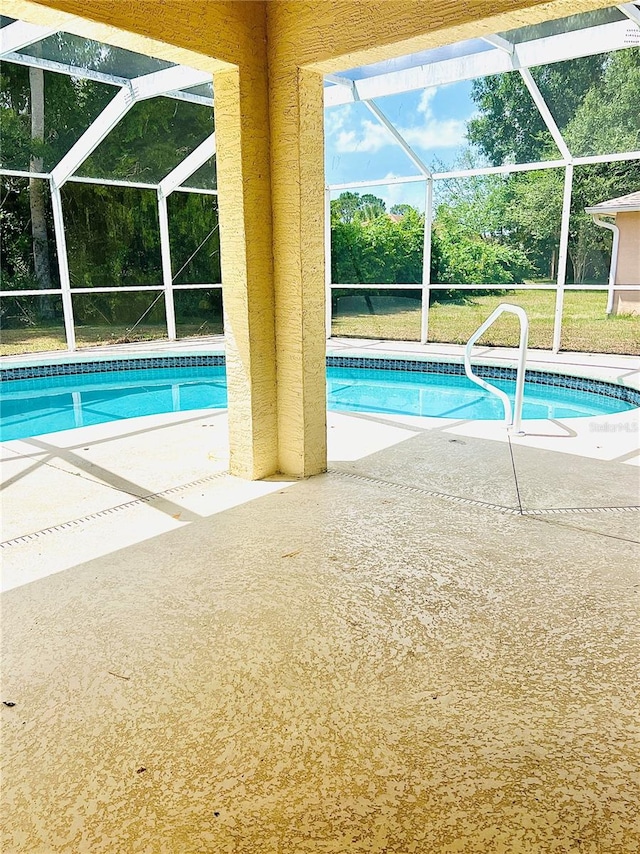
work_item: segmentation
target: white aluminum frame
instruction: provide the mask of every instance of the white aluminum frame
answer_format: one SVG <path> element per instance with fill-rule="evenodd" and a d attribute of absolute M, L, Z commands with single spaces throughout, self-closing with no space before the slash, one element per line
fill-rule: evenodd
<path fill-rule="evenodd" d="M 568 246 L 573 176 L 573 164 L 567 164 L 565 174 L 561 220 L 559 254 L 558 262 L 556 299 L 552 351 L 557 354 L 561 347 L 561 332 L 564 301 L 564 291 L 566 279 L 566 272 L 568 253 Z"/>
<path fill-rule="evenodd" d="M 175 341 L 177 337 L 175 314 L 175 308 L 172 291 L 173 281 L 167 200 L 168 196 L 172 193 L 199 168 L 216 153 L 215 132 L 208 137 L 169 173 L 159 184 L 157 188 L 157 197 L 161 246 L 161 252 L 168 340 Z"/>
<path fill-rule="evenodd" d="M 505 290 L 509 291 L 518 290 L 549 290 L 555 292 L 558 284 L 550 283 L 510 283 L 431 283 L 430 290 Z M 331 284 L 331 289 L 351 289 L 366 290 L 370 289 L 405 290 L 420 290 L 420 283 L 411 282 L 407 283 L 335 283 Z M 577 283 L 564 285 L 564 290 L 589 291 L 606 291 L 609 286 L 603 284 Z M 616 290 L 634 291 L 639 289 L 640 285 L 616 285 Z M 4 295 L 18 293 L 14 291 L 0 292 Z M 190 285 L 186 287 L 196 287 Z"/>
<path fill-rule="evenodd" d="M 423 242 L 422 290 L 420 343 L 426 344 L 428 340 L 428 333 L 431 272 L 432 229 L 433 215 L 433 177 L 429 176 L 426 180 L 425 215 Z"/>
<path fill-rule="evenodd" d="M 207 195 L 217 195 L 217 191 L 179 186 L 215 153 L 215 132 L 206 139 L 157 184 L 109 179 L 83 178 L 74 174 L 132 107 L 140 101 L 162 95 L 180 97 L 200 103 L 212 103 L 211 99 L 179 92 L 181 88 L 189 88 L 211 81 L 210 73 L 184 66 L 178 65 L 129 80 L 15 53 L 18 49 L 48 36 L 56 30 L 16 22 L 0 30 L 5 60 L 65 73 L 109 83 L 121 87 L 115 96 L 50 172 L 30 172 L 26 170 L 0 169 L 0 174 L 31 179 L 36 178 L 47 180 L 50 188 L 61 288 L 41 290 L 0 291 L 0 296 L 23 296 L 45 294 L 62 296 L 65 331 L 68 349 L 74 351 L 76 347 L 72 294 L 120 292 L 164 291 L 168 339 L 173 341 L 177 338 L 168 223 L 167 198 L 172 192 L 200 192 Z M 71 288 L 61 192 L 61 187 L 68 181 L 93 184 L 153 189 L 157 192 L 163 278 L 163 286 L 151 286 L 88 288 Z M 210 285 L 195 285 L 188 288 L 222 287 L 218 283 Z"/>
<path fill-rule="evenodd" d="M 620 49 L 628 47 L 628 22 L 623 20 L 581 30 L 559 34 L 514 45 L 512 52 L 507 52 L 504 46 L 489 50 L 398 71 L 391 71 L 353 81 L 333 75 L 326 78 L 333 85 L 324 87 L 325 107 L 334 106 L 447 84 L 510 71 L 516 62 L 516 68 L 534 67 L 541 64 L 541 59 L 547 64 Z M 482 39 L 496 44 L 498 37 L 493 36 Z M 348 80 L 349 85 L 339 85 L 343 80 Z M 623 8 L 618 7 L 626 16 L 631 17 Z M 585 32 L 589 32 L 589 38 L 584 37 Z"/>
<path fill-rule="evenodd" d="M 499 36 L 484 37 L 485 41 L 492 44 L 510 57 L 512 69 L 518 71 L 538 110 L 561 154 L 566 161 L 571 161 L 571 154 L 567 145 L 547 104 L 529 69 L 520 65 L 515 44 Z"/>
<path fill-rule="evenodd" d="M 95 178 L 87 176 L 71 175 L 65 183 L 72 183 L 93 184 L 101 186 L 116 186 L 128 188 L 145 189 L 157 191 L 159 184 L 120 179 Z M 0 167 L 0 175 L 5 175 L 9 177 L 36 178 L 50 180 L 51 172 L 30 172 L 26 170 L 9 169 Z M 204 195 L 218 195 L 218 190 L 211 188 L 202 188 L 186 186 L 177 186 L 173 192 L 196 193 Z"/>
<path fill-rule="evenodd" d="M 526 171 L 534 171 L 557 168 L 565 168 L 568 163 L 565 159 L 515 164 L 503 164 L 499 166 L 480 167 L 439 172 L 433 172 L 431 177 L 435 180 L 470 177 Z M 420 183 L 426 180 L 424 175 L 414 175 L 412 176 L 395 176 L 359 181 L 335 183 L 328 186 L 331 191 L 347 190 L 410 183 Z M 571 162 L 575 166 L 632 160 L 640 160 L 640 150 L 608 154 L 572 157 Z M 26 177 L 30 173 L 24 173 Z"/>
<path fill-rule="evenodd" d="M 561 154 L 566 161 L 571 161 L 572 155 L 552 114 L 539 88 L 535 82 L 528 68 L 520 68 L 518 70 L 538 110 Z"/>
<path fill-rule="evenodd" d="M 51 182 L 59 188 L 82 164 L 137 102 L 151 98 L 182 85 L 193 86 L 207 81 L 210 74 L 183 66 L 175 66 L 150 74 L 135 78 L 122 88 L 85 131 L 54 168 L 51 172 Z"/>
<path fill-rule="evenodd" d="M 424 177 L 431 177 L 431 171 L 411 146 L 407 142 L 393 124 L 378 106 L 371 100 L 364 100 L 363 103 L 393 137 L 408 157 Z"/>
<path fill-rule="evenodd" d="M 632 2 L 616 6 L 627 19 L 586 29 L 590 38 L 584 39 L 584 29 L 515 44 L 498 35 L 481 37 L 494 48 L 418 67 L 380 74 L 355 81 L 340 75 L 326 75 L 325 107 L 360 101 L 388 129 L 420 174 L 332 185 L 325 190 L 325 247 L 327 310 L 327 336 L 331 334 L 331 292 L 335 287 L 422 289 L 421 342 L 428 341 L 429 292 L 433 289 L 504 289 L 505 285 L 434 285 L 430 283 L 431 226 L 433 215 L 433 188 L 435 180 L 564 167 L 565 173 L 557 285 L 522 285 L 517 289 L 557 289 L 553 344 L 555 352 L 560 346 L 564 290 L 604 289 L 600 286 L 569 285 L 565 283 L 572 178 L 575 165 L 640 159 L 640 151 L 581 157 L 573 157 L 529 69 L 544 60 L 545 64 L 628 47 L 629 20 L 640 27 L 640 13 Z M 558 160 L 432 173 L 373 100 L 378 97 L 509 71 L 519 72 L 563 157 Z M 0 174 L 19 177 L 47 179 L 50 184 L 60 272 L 61 289 L 0 291 L 1 296 L 62 294 L 68 349 L 75 349 L 74 323 L 60 188 L 66 181 L 157 190 L 158 199 L 164 284 L 156 286 L 73 289 L 73 293 L 91 293 L 130 290 L 166 290 L 167 330 L 175 335 L 172 290 L 187 288 L 219 288 L 222 284 L 172 285 L 166 198 L 172 191 L 217 195 L 217 190 L 180 186 L 216 149 L 201 161 L 211 136 L 158 184 L 81 177 L 73 174 L 136 102 L 157 95 L 212 106 L 214 99 L 181 91 L 211 80 L 210 74 L 180 65 L 130 79 L 20 53 L 21 49 L 52 34 L 56 30 L 16 21 L 0 30 L 0 54 L 7 61 L 119 86 L 121 90 L 54 168 L 47 173 L 0 169 Z M 422 284 L 350 285 L 331 283 L 330 199 L 332 191 L 417 182 L 425 182 L 425 223 Z M 622 290 L 635 290 L 639 286 L 616 286 Z"/>
<path fill-rule="evenodd" d="M 80 67 L 26 54 L 17 52 L 8 52 L 2 56 L 2 60 L 18 65 L 40 68 L 45 71 L 50 71 L 63 74 L 81 79 L 86 79 L 117 87 L 127 86 L 131 79 L 91 69 Z"/>
<path fill-rule="evenodd" d="M 17 20 L 12 23 L 0 29 L 0 58 L 6 59 L 7 55 L 15 52 L 36 42 L 40 41 L 56 32 L 58 28 L 37 25 Z"/>
<path fill-rule="evenodd" d="M 640 28 L 640 11 L 637 6 L 633 3 L 625 3 L 617 6 L 618 9 L 633 22 L 637 24 Z"/>
<path fill-rule="evenodd" d="M 362 101 L 389 131 L 419 171 L 419 175 L 389 177 L 364 181 L 339 183 L 327 186 L 324 197 L 328 198 L 327 227 L 330 231 L 330 192 L 411 183 L 425 182 L 425 232 L 422 281 L 421 344 L 428 342 L 429 297 L 431 289 L 462 289 L 507 288 L 503 285 L 434 285 L 430 283 L 431 226 L 433 198 L 433 182 L 437 180 L 556 168 L 565 169 L 557 277 L 555 285 L 521 285 L 517 289 L 554 289 L 556 293 L 552 350 L 556 353 L 560 350 L 565 290 L 605 289 L 601 286 L 567 285 L 566 278 L 573 171 L 575 166 L 640 159 L 640 150 L 602 155 L 573 156 L 529 68 L 540 64 L 540 57 L 544 57 L 544 64 L 629 47 L 628 20 L 611 23 L 516 44 L 499 35 L 483 36 L 481 40 L 495 48 L 404 70 L 383 73 L 357 80 L 338 75 L 326 75 L 325 80 L 334 85 L 324 88 L 325 107 Z M 497 73 L 514 71 L 519 73 L 563 159 L 438 172 L 432 172 L 396 129 L 372 99 L 378 97 L 465 80 Z M 326 285 L 328 303 L 333 289 L 366 288 L 391 289 L 413 289 L 416 284 L 332 284 L 329 278 Z M 640 13 L 634 4 L 626 3 L 616 7 L 640 28 Z M 331 314 L 329 305 L 326 320 L 328 338 L 331 334 Z M 607 314 L 613 296 L 609 274 Z M 638 285 L 619 287 L 625 290 L 638 290 Z"/>
<path fill-rule="evenodd" d="M 2 60 L 15 64 L 30 67 L 38 67 L 44 70 L 63 74 L 82 79 L 86 79 L 117 87 L 128 86 L 132 79 L 95 70 L 58 62 L 54 60 L 50 60 L 39 57 L 35 57 L 17 52 L 9 52 L 2 56 Z M 160 93 L 160 96 L 189 102 L 213 108 L 214 98 L 178 90 L 172 90 Z"/>
<path fill-rule="evenodd" d="M 61 188 L 69 177 L 76 171 L 114 128 L 135 103 L 133 94 L 128 87 L 123 87 L 51 171 L 50 179 L 53 187 Z"/>
<path fill-rule="evenodd" d="M 160 181 L 157 187 L 158 196 L 167 197 L 176 190 L 197 170 L 216 154 L 216 136 L 214 132 L 201 143 L 170 172 Z"/>
<path fill-rule="evenodd" d="M 167 206 L 167 198 L 158 191 L 158 208 L 161 250 L 161 258 L 165 297 L 165 305 L 168 339 L 174 342 L 177 338 L 174 302 L 172 296 L 172 269 Z"/>
<path fill-rule="evenodd" d="M 71 351 L 76 349 L 75 325 L 74 321 L 69 270 L 64 221 L 60 188 L 50 180 L 50 188 L 59 271 L 63 307 L 63 311 L 67 348 Z"/>

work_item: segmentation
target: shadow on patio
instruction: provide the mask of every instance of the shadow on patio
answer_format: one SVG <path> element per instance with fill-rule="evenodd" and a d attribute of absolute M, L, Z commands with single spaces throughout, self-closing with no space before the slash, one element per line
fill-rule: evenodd
<path fill-rule="evenodd" d="M 5 760 L 5 851 L 288 851 L 451 852 L 595 850 L 626 853 L 638 845 L 637 725 L 638 633 L 637 514 L 631 510 L 520 516 L 508 444 L 452 434 L 396 428 L 395 441 L 358 460 L 338 462 L 330 473 L 297 483 L 264 483 L 270 493 L 201 519 L 5 593 L 3 701 Z M 638 483 L 633 467 L 514 446 L 515 471 L 522 471 L 521 496 L 532 507 L 592 507 L 595 493 L 609 506 L 630 506 Z M 209 485 L 223 494 L 234 481 L 223 476 Z"/>

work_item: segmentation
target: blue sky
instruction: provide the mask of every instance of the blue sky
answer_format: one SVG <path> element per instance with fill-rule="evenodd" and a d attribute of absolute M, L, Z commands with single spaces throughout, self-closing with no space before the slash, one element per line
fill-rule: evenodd
<path fill-rule="evenodd" d="M 476 113 L 476 107 L 470 97 L 471 80 L 378 99 L 376 103 L 416 152 L 431 168 L 438 163 L 452 167 L 466 146 L 466 123 Z M 329 108 L 325 112 L 325 163 L 327 184 L 331 184 L 397 176 L 419 175 L 418 171 L 386 129 L 362 103 L 355 103 Z M 424 211 L 424 184 L 387 185 L 358 191 L 372 193 L 386 200 L 388 208 L 397 203 L 409 203 Z"/>

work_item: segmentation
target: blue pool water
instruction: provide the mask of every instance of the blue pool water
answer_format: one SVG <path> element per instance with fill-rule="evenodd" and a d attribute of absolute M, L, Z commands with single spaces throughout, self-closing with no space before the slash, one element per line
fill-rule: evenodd
<path fill-rule="evenodd" d="M 497 396 L 484 390 L 464 376 L 379 369 L 328 368 L 328 409 L 348 411 L 368 411 L 473 420 L 503 420 L 504 408 Z M 523 419 L 569 418 L 609 414 L 634 408 L 633 404 L 608 396 L 583 390 L 525 382 L 523 412 Z M 489 378 L 489 382 L 507 393 L 513 405 L 515 394 L 515 381 Z"/>
<path fill-rule="evenodd" d="M 143 368 L 101 372 L 7 380 L 2 384 L 0 438 L 5 441 L 134 417 L 167 412 L 225 408 L 227 404 L 225 368 L 222 364 L 200 367 Z M 459 419 L 501 419 L 505 416 L 500 401 L 462 376 L 414 371 L 329 366 L 328 372 L 328 408 L 333 410 L 431 416 Z M 527 382 L 525 386 L 523 417 L 527 419 L 576 417 L 609 414 L 634 408 L 634 404 L 601 393 Z M 492 383 L 509 393 L 513 399 L 515 383 L 502 379 L 490 379 Z"/>

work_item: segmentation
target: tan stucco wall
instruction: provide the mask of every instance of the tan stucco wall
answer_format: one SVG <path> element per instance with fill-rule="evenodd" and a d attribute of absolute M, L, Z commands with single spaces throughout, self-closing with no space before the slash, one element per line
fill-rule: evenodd
<path fill-rule="evenodd" d="M 640 211 L 635 212 L 619 213 L 616 217 L 616 224 L 619 230 L 619 242 L 616 275 L 616 284 L 627 285 L 635 284 L 640 285 Z M 620 291 L 614 291 L 613 314 L 640 314 L 640 292 Z"/>
<path fill-rule="evenodd" d="M 323 204 L 324 184 L 322 74 L 467 38 L 610 5 L 606 0 L 490 0 L 425 2 L 421 0 L 324 0 L 317 2 L 220 2 L 210 0 L 3 0 L 3 15 L 54 25 L 77 34 L 214 72 L 223 283 L 226 318 L 232 472 L 254 479 L 278 470 L 293 476 L 309 476 L 326 467 Z"/>
<path fill-rule="evenodd" d="M 215 74 L 215 98 L 220 230 L 226 344 L 231 468 L 235 474 L 251 479 L 265 476 L 279 470 L 277 439 L 276 374 L 274 312 L 270 165 L 269 152 L 267 79 L 260 70 L 245 67 Z M 262 17 L 263 33 L 267 21 Z"/>
<path fill-rule="evenodd" d="M 187 64 L 214 72 L 230 64 L 259 65 L 262 55 L 252 49 L 258 35 L 256 21 L 264 18 L 264 11 L 254 8 L 263 4 L 250 2 L 196 2 L 189 0 L 85 0 L 2 0 L 2 14 L 34 23 L 56 26 L 66 31 L 138 52 L 147 53 L 175 62 Z"/>
<path fill-rule="evenodd" d="M 421 0 L 268 0 L 265 4 L 255 0 L 84 0 L 3 0 L 3 14 L 35 22 L 61 24 L 61 28 L 134 50 L 155 51 L 155 55 L 203 67 L 197 56 L 211 66 L 210 58 L 238 65 L 252 61 L 251 35 L 254 12 L 251 7 L 265 5 L 271 10 L 279 7 L 270 35 L 272 43 L 278 42 L 278 53 L 281 59 L 325 73 L 407 54 L 414 51 L 471 37 L 609 6 L 611 0 L 474 0 L 470 4 L 456 0 L 442 0 L 438 3 Z"/>

